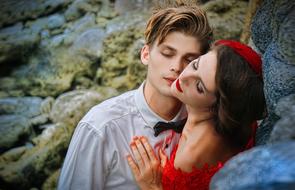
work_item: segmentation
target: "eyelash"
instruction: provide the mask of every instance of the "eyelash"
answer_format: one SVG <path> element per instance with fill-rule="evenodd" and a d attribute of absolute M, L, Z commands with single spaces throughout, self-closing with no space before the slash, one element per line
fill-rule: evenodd
<path fill-rule="evenodd" d="M 169 54 L 161 53 L 164 57 L 172 57 L 174 55 Z"/>
<path fill-rule="evenodd" d="M 197 87 L 197 91 L 202 94 L 205 92 L 203 90 L 202 87 L 200 87 L 200 83 L 202 82 L 198 81 L 196 87 Z"/>
<path fill-rule="evenodd" d="M 160 53 L 165 57 L 168 57 L 169 58 L 173 56 L 174 55 L 163 53 L 164 52 Z M 194 60 L 195 58 L 191 59 L 185 59 L 185 62 L 188 64 Z"/>
<path fill-rule="evenodd" d="M 196 71 L 198 69 L 199 61 L 199 59 L 197 60 L 194 62 L 193 62 L 192 66 Z"/>

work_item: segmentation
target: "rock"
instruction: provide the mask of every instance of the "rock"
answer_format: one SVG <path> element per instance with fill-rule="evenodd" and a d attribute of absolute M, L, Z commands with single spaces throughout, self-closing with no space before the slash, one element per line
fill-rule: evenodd
<path fill-rule="evenodd" d="M 98 70 L 96 76 L 97 81 L 104 86 L 109 86 L 114 88 L 122 92 L 128 90 L 133 89 L 139 86 L 145 78 L 146 73 L 146 69 L 144 65 L 140 61 L 138 57 L 141 47 L 137 44 L 143 45 L 143 42 L 138 35 L 138 31 L 135 29 L 130 29 L 129 32 L 125 32 L 115 33 L 108 38 L 105 42 L 105 47 L 104 51 L 102 55 L 102 65 Z M 137 39 L 137 41 L 133 41 Z"/>
<path fill-rule="evenodd" d="M 291 114 L 295 112 L 295 94 L 290 94 L 292 95 L 289 95 L 285 97 L 284 97 L 279 100 L 275 110 L 275 112 L 278 116 L 283 117 L 287 115 Z"/>
<path fill-rule="evenodd" d="M 78 54 L 88 57 L 93 60 L 98 60 L 96 59 L 100 58 L 102 50 L 102 43 L 104 39 L 105 35 L 105 31 L 101 29 L 97 28 L 95 29 L 89 29 L 84 32 L 76 38 L 72 47 L 72 51 L 76 52 Z"/>
<path fill-rule="evenodd" d="M 255 16 L 253 19 L 252 25 L 251 29 L 252 35 L 251 37 L 254 42 L 256 46 L 262 55 L 265 52 L 273 37 L 273 32 L 271 27 L 272 17 L 273 7 L 275 0 L 269 0 L 267 1 L 263 1 L 261 5 L 257 11 Z"/>
<path fill-rule="evenodd" d="M 265 136 L 267 134 L 268 137 L 263 140 L 267 140 L 268 138 L 275 123 L 279 118 L 274 112 L 276 106 L 279 99 L 290 94 L 295 93 L 295 66 L 287 64 L 285 60 L 280 60 L 277 55 L 279 50 L 278 46 L 273 42 L 269 44 L 268 48 L 263 56 L 263 63 L 264 85 L 264 90 L 267 106 L 269 121 L 268 125 L 263 125 L 258 128 L 257 134 L 258 144 L 267 143 L 260 140 L 262 132 L 261 130 L 265 128 L 263 132 Z"/>
<path fill-rule="evenodd" d="M 77 124 L 91 107 L 97 104 L 103 100 L 103 99 L 102 95 L 97 92 L 88 90 L 76 90 L 78 91 L 73 91 L 63 94 L 57 98 L 54 104 L 53 105 L 50 115 L 51 120 L 56 123 L 61 122 L 65 123 L 74 128 Z"/>
<path fill-rule="evenodd" d="M 53 29 L 61 27 L 65 24 L 65 19 L 63 15 L 57 14 L 55 14 L 48 17 L 48 27 L 49 29 Z"/>
<path fill-rule="evenodd" d="M 295 141 L 290 141 L 286 142 L 283 142 L 272 145 L 267 145 L 256 147 L 245 152 L 239 154 L 228 161 L 221 170 L 220 170 L 214 175 L 210 184 L 210 189 L 227 190 L 245 190 L 252 189 L 250 190 L 270 189 L 274 190 L 289 189 L 294 189 L 295 185 L 295 151 L 291 151 L 295 149 Z"/>
<path fill-rule="evenodd" d="M 107 4 L 108 2 L 109 1 L 104 1 L 102 2 L 98 0 L 99 1 L 83 0 L 75 0 L 68 8 L 65 12 L 65 17 L 67 21 L 70 21 L 75 20 L 79 18 L 86 13 L 95 12 L 96 12 L 101 9 L 101 4 Z"/>
<path fill-rule="evenodd" d="M 142 31 L 141 36 L 141 37 L 145 37 L 143 35 L 143 30 L 145 27 L 146 21 L 149 14 L 146 12 L 135 12 L 132 14 L 125 14 L 121 16 L 119 16 L 109 21 L 106 27 L 106 32 L 108 35 L 115 32 L 119 32 L 128 31 L 129 28 L 135 28 L 135 27 Z"/>
<path fill-rule="evenodd" d="M 280 116 L 280 118 L 276 123 L 274 126 L 269 139 L 269 143 L 274 143 L 278 142 L 291 140 L 295 140 L 295 131 L 294 127 L 295 121 L 295 94 L 293 94 L 286 97 L 281 98 L 278 103 L 275 111 L 278 116 Z"/>
<path fill-rule="evenodd" d="M 295 60 L 292 54 L 295 41 L 294 25 L 290 25 L 293 23 L 293 15 L 295 11 L 292 7 L 294 6 L 294 2 L 284 0 L 276 1 L 270 0 L 272 1 L 264 1 L 257 13 L 252 24 L 252 32 L 253 30 L 252 38 L 255 45 L 263 55 L 262 57 L 263 61 L 263 65 L 264 89 L 266 100 L 268 113 L 268 117 L 264 123 L 258 128 L 256 137 L 258 145 L 266 143 L 275 124 L 279 118 L 274 111 L 279 99 L 288 95 L 295 93 Z"/>
<path fill-rule="evenodd" d="M 0 143 L 0 153 L 1 153 L 9 148 L 11 148 L 21 141 L 23 138 L 27 138 L 29 136 L 30 132 L 30 126 L 31 126 L 29 121 L 26 117 L 19 115 L 0 115 L 0 132 L 1 136 Z"/>
<path fill-rule="evenodd" d="M 29 189 L 29 187 L 40 187 L 44 180 L 60 167 L 66 152 L 67 147 L 69 143 L 72 129 L 65 125 L 61 123 L 52 125 L 52 126 L 43 131 L 41 135 L 34 140 L 37 144 L 32 148 L 24 153 L 17 161 L 13 162 L 5 162 L 1 164 L 0 171 L 0 178 L 2 187 L 6 187 L 6 189 Z M 1 154 L 0 160 L 4 160 Z"/>
<path fill-rule="evenodd" d="M 201 7 L 205 10 L 208 17 L 209 22 L 213 29 L 214 37 L 216 39 L 232 39 L 239 40 L 241 35 L 244 23 L 244 19 L 247 9 L 247 2 L 238 0 L 232 0 L 226 1 L 220 0 L 216 0 L 214 1 L 210 1 L 202 6 Z"/>
<path fill-rule="evenodd" d="M 95 24 L 95 15 L 93 14 L 87 14 L 85 15 L 81 18 L 77 20 L 76 20 L 68 26 L 69 30 L 74 32 L 78 34 L 80 34 L 84 32 L 86 30 L 91 28 L 98 27 Z"/>
<path fill-rule="evenodd" d="M 0 86 L 0 90 L 10 92 L 11 90 L 20 89 L 25 93 L 34 96 L 39 96 L 43 97 L 52 96 L 56 96 L 61 93 L 69 89 L 72 81 L 76 74 L 84 74 L 89 76 L 94 75 L 94 71 L 92 69 L 92 65 L 96 63 L 84 56 L 75 55 L 75 52 L 68 49 L 63 49 L 57 48 L 49 51 L 45 49 L 41 50 L 34 55 L 29 58 L 29 64 L 25 67 L 21 67 L 14 71 L 13 75 L 16 81 L 16 82 L 11 84 L 11 86 Z M 0 84 L 4 79 L 0 79 Z"/>
<path fill-rule="evenodd" d="M 12 0 L 8 1 L 0 1 L 0 10 L 1 14 L 0 21 L 0 27 L 7 25 L 10 25 L 17 22 L 25 20 L 30 20 L 35 19 L 43 15 L 47 15 L 51 13 L 57 9 L 65 6 L 71 1 L 69 0 L 41 0 L 37 1 L 33 0 Z"/>
<path fill-rule="evenodd" d="M 122 0 L 118 1 L 115 1 L 114 6 L 114 10 L 120 15 L 125 14 L 129 12 L 141 10 L 143 9 L 145 11 L 149 10 L 151 8 L 152 2 L 148 0 Z"/>
<path fill-rule="evenodd" d="M 21 146 L 19 147 L 13 148 L 8 151 L 6 151 L 6 152 L 2 154 L 0 158 L 1 158 L 0 163 L 5 163 L 14 162 L 18 160 L 28 149 L 29 148 L 25 146 Z"/>
<path fill-rule="evenodd" d="M 109 35 L 103 42 L 104 50 L 102 54 L 102 63 L 96 74 L 96 81 L 103 86 L 107 86 L 115 88 L 121 92 L 128 90 L 133 89 L 139 86 L 144 79 L 146 74 L 146 69 L 144 65 L 140 61 L 139 56 L 141 47 L 144 45 L 143 35 L 143 28 L 142 24 L 145 17 L 138 15 L 139 16 L 133 15 L 125 15 L 121 17 L 116 19 L 115 19 L 108 25 L 106 30 Z M 122 23 L 127 23 L 124 25 L 115 23 Z"/>
<path fill-rule="evenodd" d="M 30 28 L 30 30 L 34 33 L 42 33 L 40 32 L 45 30 L 48 31 L 48 35 L 47 35 L 48 37 L 50 33 L 48 29 L 48 22 L 49 18 L 47 17 L 42 17 L 31 21 L 27 21 L 25 25 L 26 28 Z M 43 36 L 44 38 L 44 33 Z"/>
<path fill-rule="evenodd" d="M 58 180 L 60 173 L 60 169 L 59 169 L 55 171 L 52 175 L 48 177 L 42 186 L 42 190 L 49 190 L 56 189 L 57 187 Z"/>
<path fill-rule="evenodd" d="M 23 97 L 21 98 L 8 98 L 0 99 L 0 131 L 2 137 L 0 141 L 1 152 L 8 148 L 12 147 L 25 140 L 30 136 L 33 129 L 30 127 L 46 123 L 48 120 L 48 114 L 51 108 L 47 105 L 51 101 L 53 101 L 53 99 L 48 98 L 43 102 L 42 98 L 38 97 Z"/>
<path fill-rule="evenodd" d="M 289 1 L 285 0 L 280 2 L 275 8 L 277 12 L 275 21 L 276 21 L 278 26 L 278 30 L 277 35 L 278 33 L 277 42 L 281 55 L 281 59 L 285 59 L 287 64 L 290 64 L 295 65 L 295 51 L 294 47 L 295 41 L 295 11 L 294 7 L 295 5 L 295 1 Z"/>
<path fill-rule="evenodd" d="M 19 98 L 6 98 L 0 99 L 0 114 L 13 114 L 22 115 L 26 117 L 33 117 L 37 116 L 41 114 L 41 110 L 40 109 L 43 99 L 39 97 L 23 97 Z"/>
<path fill-rule="evenodd" d="M 39 43 L 40 39 L 38 33 L 26 28 L 23 28 L 23 24 L 22 23 L 18 23 L 12 26 L 0 29 L 0 63 L 3 67 L 1 73 L 2 73 L 6 75 L 8 74 L 4 72 L 10 72 L 9 67 L 10 66 L 11 67 L 13 63 L 14 62 L 22 62 L 26 60 L 26 53 L 29 51 L 33 50 L 35 46 Z M 7 64 L 2 64 L 5 63 Z"/>

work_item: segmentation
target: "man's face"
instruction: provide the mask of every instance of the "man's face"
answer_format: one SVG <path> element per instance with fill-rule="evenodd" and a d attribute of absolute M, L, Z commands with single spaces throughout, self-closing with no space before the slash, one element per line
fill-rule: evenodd
<path fill-rule="evenodd" d="M 180 32 L 170 32 L 166 37 L 161 45 L 156 41 L 152 47 L 147 45 L 144 46 L 141 52 L 141 59 L 142 63 L 148 66 L 147 80 L 146 81 L 145 90 L 149 91 L 149 93 L 158 96 L 167 96 L 172 97 L 170 87 L 173 82 L 177 79 L 179 75 L 188 64 L 193 60 L 197 58 L 201 55 L 201 48 L 200 44 L 196 38 L 192 36 L 188 36 Z"/>

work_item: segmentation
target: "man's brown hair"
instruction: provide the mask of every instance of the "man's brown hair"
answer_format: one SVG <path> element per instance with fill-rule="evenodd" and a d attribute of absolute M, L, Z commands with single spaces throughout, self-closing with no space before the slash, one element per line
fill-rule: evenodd
<path fill-rule="evenodd" d="M 175 1 L 172 4 L 171 1 L 166 1 L 166 3 L 160 4 L 155 9 L 152 15 L 148 21 L 145 32 L 145 39 L 147 45 L 153 46 L 158 39 L 158 44 L 162 43 L 167 35 L 171 32 L 181 32 L 187 35 L 195 37 L 199 41 L 201 45 L 201 52 L 202 54 L 206 53 L 209 49 L 212 41 L 213 36 L 213 32 L 210 26 L 205 12 L 198 6 L 194 3 L 187 1 Z"/>

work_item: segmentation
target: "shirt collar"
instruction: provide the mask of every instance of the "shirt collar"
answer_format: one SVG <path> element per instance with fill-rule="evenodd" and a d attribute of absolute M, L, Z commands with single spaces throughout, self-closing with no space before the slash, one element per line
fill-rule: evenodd
<path fill-rule="evenodd" d="M 146 125 L 153 128 L 156 123 L 160 121 L 167 122 L 169 122 L 168 121 L 162 118 L 153 111 L 148 105 L 144 96 L 144 90 L 145 82 L 143 82 L 139 88 L 135 91 L 135 100 L 136 106 L 137 106 L 139 111 L 146 123 Z M 178 113 L 177 114 L 171 121 L 177 121 L 183 119 L 188 116 L 187 115 L 185 105 L 182 105 L 182 106 Z"/>

